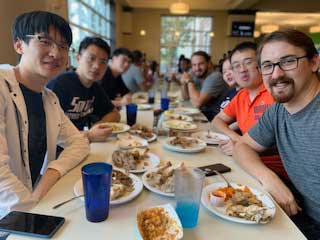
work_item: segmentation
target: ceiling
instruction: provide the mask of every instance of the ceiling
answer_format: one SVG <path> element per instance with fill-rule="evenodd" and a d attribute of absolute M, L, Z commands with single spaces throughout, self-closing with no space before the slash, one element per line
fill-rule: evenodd
<path fill-rule="evenodd" d="M 262 0 L 181 0 L 181 1 L 189 4 L 190 5 L 190 9 L 195 10 L 222 10 L 243 9 L 247 9 L 259 2 Z M 164 9 L 168 9 L 171 3 L 177 2 L 180 0 L 125 0 L 125 1 L 130 7 L 137 8 L 147 8 Z"/>

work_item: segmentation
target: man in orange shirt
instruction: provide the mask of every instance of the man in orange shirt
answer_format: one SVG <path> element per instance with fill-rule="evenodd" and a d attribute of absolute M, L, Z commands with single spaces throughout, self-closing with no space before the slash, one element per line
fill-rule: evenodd
<path fill-rule="evenodd" d="M 239 44 L 231 51 L 230 58 L 233 74 L 238 85 L 242 88 L 226 107 L 213 119 L 212 123 L 215 129 L 219 129 L 219 131 L 229 136 L 232 139 L 228 141 L 220 141 L 220 149 L 227 155 L 232 155 L 235 143 L 238 141 L 241 136 L 236 132 L 229 128 L 229 124 L 236 120 L 242 134 L 245 134 L 250 128 L 256 124 L 264 112 L 270 105 L 274 103 L 274 99 L 264 86 L 262 80 L 262 76 L 258 69 L 256 54 L 257 47 L 255 43 L 251 42 L 243 42 Z M 271 153 L 272 156 L 265 157 L 266 164 L 276 172 L 287 179 L 287 176 L 280 159 L 277 153 Z"/>

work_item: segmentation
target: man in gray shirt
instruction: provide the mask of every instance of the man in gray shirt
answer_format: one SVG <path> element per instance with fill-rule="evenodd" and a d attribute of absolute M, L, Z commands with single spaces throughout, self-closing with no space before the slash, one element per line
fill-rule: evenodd
<path fill-rule="evenodd" d="M 192 68 L 192 75 L 187 73 L 183 73 L 180 81 L 182 85 L 181 87 L 183 99 L 189 99 L 194 107 L 200 108 L 202 112 L 206 115 L 210 122 L 217 113 L 218 107 L 223 100 L 224 99 L 224 95 L 228 88 L 228 85 L 223 81 L 222 76 L 219 72 L 212 71 L 209 67 L 210 57 L 207 53 L 202 51 L 199 51 L 192 54 L 191 60 Z"/>
<path fill-rule="evenodd" d="M 126 86 L 130 91 L 132 93 L 134 93 L 140 91 L 147 91 L 152 86 L 152 82 L 148 82 L 148 75 L 147 77 L 148 68 L 144 63 L 144 59 L 143 55 L 140 51 L 136 50 L 132 52 L 132 54 L 133 62 L 127 71 L 123 74 L 122 73 L 122 78 Z"/>
<path fill-rule="evenodd" d="M 260 46 L 258 53 L 259 68 L 263 76 L 264 84 L 277 102 L 266 111 L 260 120 L 240 141 L 236 146 L 234 156 L 236 160 L 243 168 L 260 181 L 266 190 L 270 192 L 273 197 L 289 216 L 295 215 L 292 219 L 309 239 L 320 239 L 320 180 L 319 176 L 320 170 L 320 139 L 319 135 L 320 123 L 320 83 L 317 73 L 320 59 L 311 39 L 303 33 L 295 30 L 286 30 L 273 32 L 265 37 Z M 276 143 L 287 172 L 294 186 L 300 194 L 293 194 L 284 184 L 279 177 L 263 164 L 257 152 L 261 152 Z"/>

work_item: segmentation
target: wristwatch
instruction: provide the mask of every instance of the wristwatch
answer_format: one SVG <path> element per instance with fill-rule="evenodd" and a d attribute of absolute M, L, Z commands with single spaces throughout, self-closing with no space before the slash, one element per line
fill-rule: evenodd
<path fill-rule="evenodd" d="M 191 79 L 190 79 L 185 83 L 189 84 L 187 83 L 193 83 L 195 82 Z"/>

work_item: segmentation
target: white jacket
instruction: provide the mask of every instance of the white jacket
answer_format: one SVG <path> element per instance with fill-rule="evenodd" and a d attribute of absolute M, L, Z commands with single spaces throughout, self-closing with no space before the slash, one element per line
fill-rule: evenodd
<path fill-rule="evenodd" d="M 23 95 L 15 76 L 14 72 L 11 68 L 10 70 L 0 70 L 0 218 L 12 210 L 27 210 L 36 204 L 36 200 L 31 197 L 32 189 L 31 173 L 30 172 L 28 154 L 28 120 L 27 111 Z M 48 167 L 57 170 L 62 176 L 82 161 L 86 157 L 89 152 L 89 144 L 87 139 L 81 134 L 64 113 L 60 106 L 58 99 L 54 93 L 48 89 L 44 89 L 42 93 L 43 103 L 46 117 L 47 143 L 47 153 L 41 171 L 42 175 Z M 64 148 L 58 159 L 55 159 L 57 144 Z"/>

